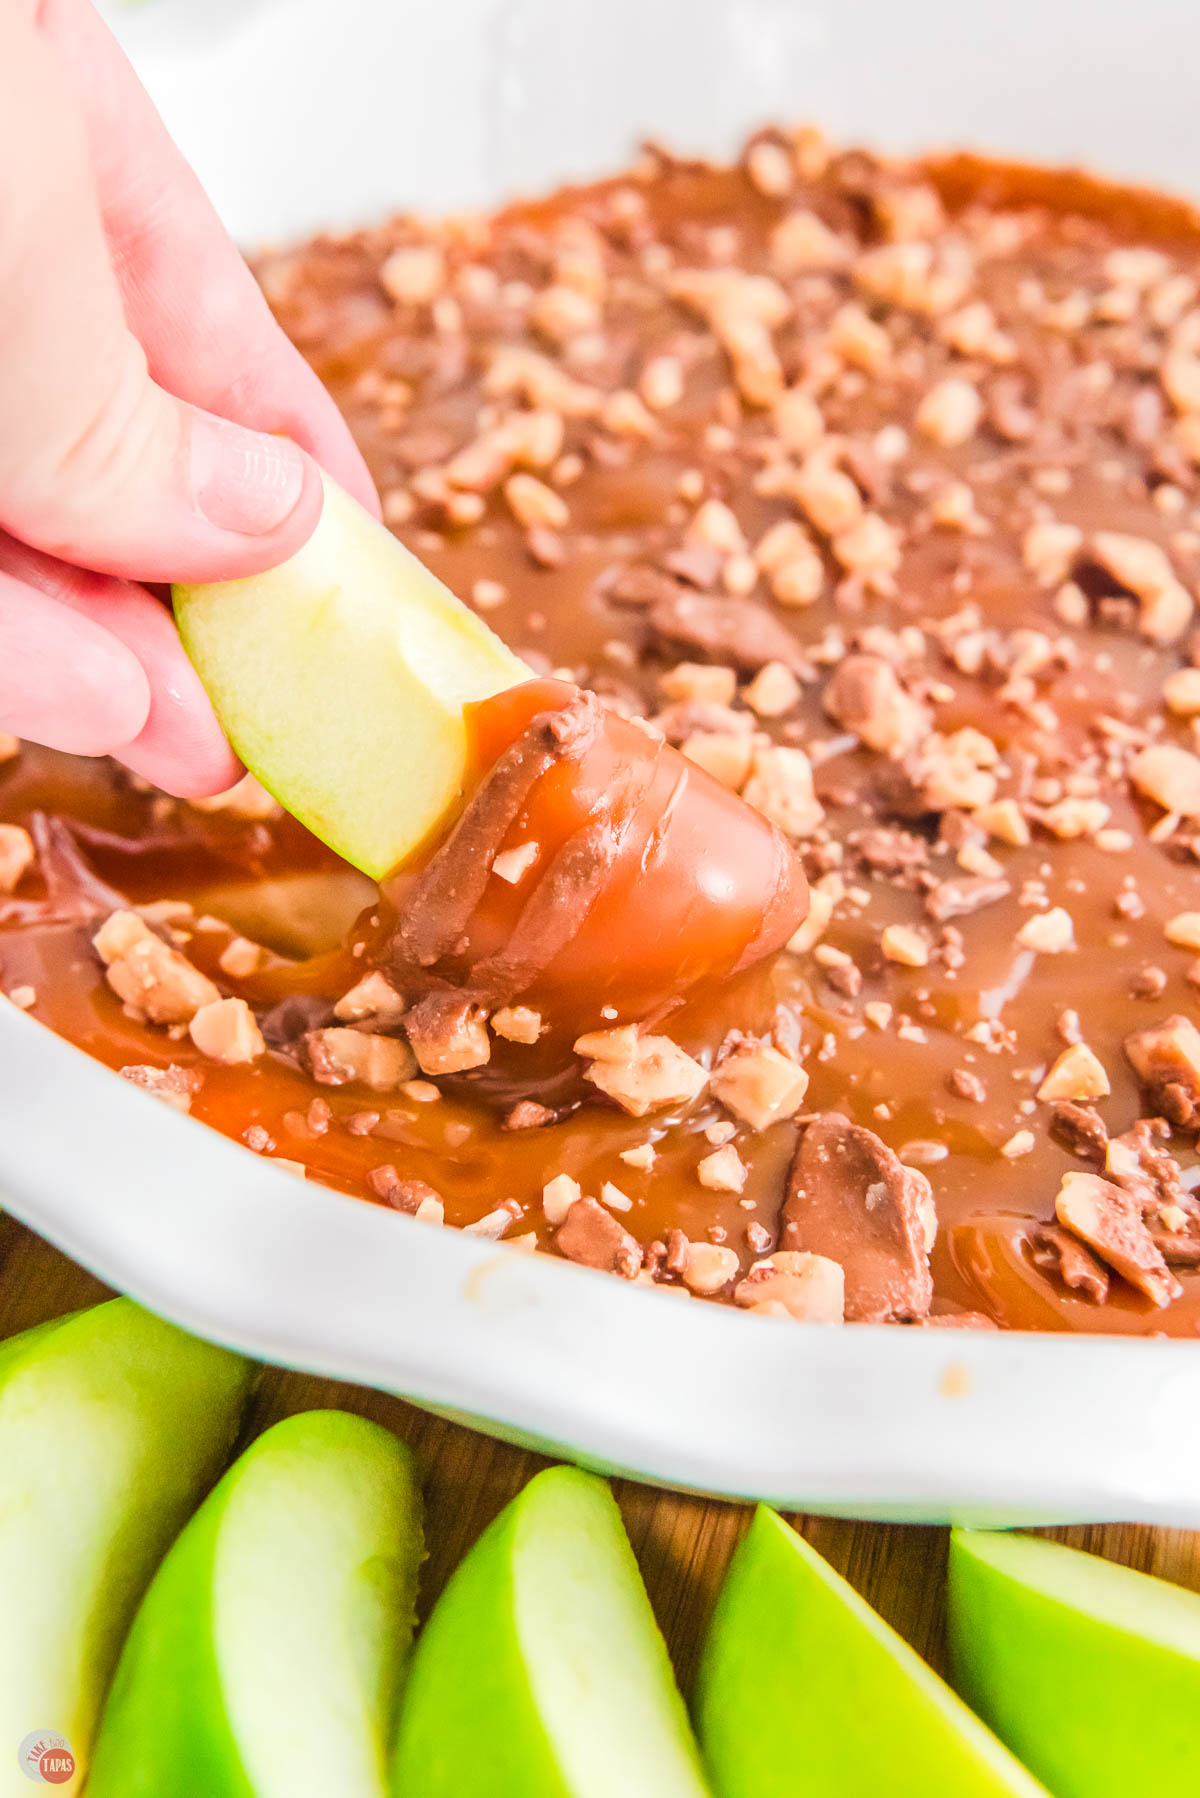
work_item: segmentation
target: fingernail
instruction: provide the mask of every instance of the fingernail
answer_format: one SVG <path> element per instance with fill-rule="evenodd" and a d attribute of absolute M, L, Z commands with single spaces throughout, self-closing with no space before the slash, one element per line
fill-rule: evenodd
<path fill-rule="evenodd" d="M 200 515 L 218 528 L 249 536 L 263 536 L 284 523 L 299 502 L 305 482 L 305 461 L 299 449 L 288 440 L 253 431 L 204 413 L 194 414 L 191 447 L 192 492 Z"/>

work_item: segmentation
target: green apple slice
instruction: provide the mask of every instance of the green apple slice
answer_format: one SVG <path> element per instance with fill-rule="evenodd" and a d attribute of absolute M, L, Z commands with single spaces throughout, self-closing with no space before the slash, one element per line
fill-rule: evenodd
<path fill-rule="evenodd" d="M 384 527 L 327 478 L 323 514 L 312 537 L 290 561 L 261 575 L 224 583 L 173 588 L 174 606 L 181 637 L 234 748 L 265 788 L 350 863 L 377 880 L 409 857 L 459 806 L 468 770 L 468 743 L 462 707 L 529 678 L 528 668 Z"/>
<path fill-rule="evenodd" d="M 254 1442 L 217 1487 L 167 1556 L 140 1609 L 117 1670 L 95 1751 L 87 1798 L 385 1798 L 398 1689 L 414 1626 L 417 1574 L 423 1551 L 420 1495 L 411 1454 L 388 1430 L 345 1412 L 319 1411 L 288 1417 Z"/>
<path fill-rule="evenodd" d="M 730 1565 L 703 1651 L 694 1712 L 717 1798 L 849 1798 L 849 1794 L 914 1798 L 1046 1798 L 1041 1788 L 907 1644 L 774 1511 L 760 1506 Z"/>
<path fill-rule="evenodd" d="M 33 1731 L 55 1731 L 68 1739 L 76 1761 L 77 1775 L 61 1789 L 75 1793 L 82 1784 L 100 1705 L 129 1622 L 158 1561 L 222 1467 L 236 1432 L 255 1370 L 244 1360 L 186 1335 L 125 1300 L 119 1299 L 30 1330 L 0 1347 L 0 1796 L 28 1793 L 29 1783 L 17 1764 L 17 1746 Z"/>
<path fill-rule="evenodd" d="M 706 1791 L 684 1707 L 615 1502 L 602 1479 L 561 1466 L 538 1475 L 484 1533 L 448 1583 L 418 1643 L 402 1706 L 394 1772 L 394 1798 L 702 1798 Z"/>
<path fill-rule="evenodd" d="M 998 1733 L 1061 1798 L 1125 1798 L 1142 1793 L 1158 1798 L 1194 1798 L 1200 1787 L 1200 1594 L 1038 1537 L 957 1530 L 951 1538 L 949 1608 L 951 1653 L 958 1687 Z"/>

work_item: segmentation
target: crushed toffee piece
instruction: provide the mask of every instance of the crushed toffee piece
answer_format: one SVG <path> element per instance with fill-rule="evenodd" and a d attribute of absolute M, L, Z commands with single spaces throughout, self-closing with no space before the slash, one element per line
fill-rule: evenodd
<path fill-rule="evenodd" d="M 732 168 L 649 153 L 629 175 L 483 217 L 395 220 L 264 256 L 257 273 L 276 316 L 332 390 L 367 455 L 390 527 L 529 662 L 542 701 L 494 737 L 472 800 L 428 862 L 375 888 L 317 843 L 249 778 L 217 801 L 177 802 L 112 766 L 0 741 L 0 966 L 4 995 L 156 1097 L 330 1186 L 420 1218 L 543 1249 L 642 1286 L 778 1319 L 1195 1335 L 1200 1331 L 1200 1019 L 1200 219 L 1183 207 L 1072 177 L 956 159 L 922 165 L 833 148 L 810 131 L 758 133 Z M 741 896 L 773 882 L 779 903 L 739 914 L 742 953 L 712 939 Z"/>

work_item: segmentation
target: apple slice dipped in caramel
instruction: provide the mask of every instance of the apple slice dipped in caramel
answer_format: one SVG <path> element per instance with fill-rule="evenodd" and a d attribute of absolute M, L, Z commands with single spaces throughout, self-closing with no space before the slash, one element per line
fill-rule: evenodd
<path fill-rule="evenodd" d="M 663 1012 L 696 985 L 736 972 L 782 946 L 807 913 L 807 884 L 799 861 L 781 831 L 646 727 L 605 708 L 596 698 L 560 680 L 531 681 L 469 708 L 469 729 L 483 776 L 456 825 L 418 875 L 401 874 L 384 886 L 397 912 L 383 956 L 400 987 L 432 982 L 492 1007 L 519 998 L 557 1020 L 644 1019 Z"/>
<path fill-rule="evenodd" d="M 263 784 L 328 844 L 384 885 L 394 911 L 370 949 L 404 990 L 452 992 L 489 1007 L 521 998 L 575 1031 L 604 1018 L 645 1019 L 668 1008 L 699 983 L 738 971 L 783 945 L 807 913 L 807 885 L 797 858 L 780 830 L 650 730 L 567 683 L 537 679 L 466 607 L 341 491 L 327 481 L 325 509 L 312 540 L 284 567 L 243 581 L 174 591 L 181 634 L 234 745 Z"/>

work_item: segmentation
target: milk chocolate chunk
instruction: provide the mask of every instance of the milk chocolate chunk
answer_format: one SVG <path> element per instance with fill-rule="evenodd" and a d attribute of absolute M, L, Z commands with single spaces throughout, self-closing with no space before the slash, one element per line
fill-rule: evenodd
<path fill-rule="evenodd" d="M 1059 1222 L 1087 1245 L 1093 1252 L 1160 1308 L 1179 1297 L 1183 1288 L 1170 1272 L 1144 1221 L 1138 1200 L 1117 1186 L 1096 1175 L 1072 1172 L 1065 1175 L 1055 1204 Z"/>
<path fill-rule="evenodd" d="M 658 644 L 671 654 L 684 653 L 707 660 L 729 663 L 747 672 L 754 672 L 772 662 L 779 661 L 801 675 L 811 674 L 810 665 L 797 638 L 759 603 L 750 600 L 713 596 L 682 588 L 657 603 L 650 612 L 649 626 Z"/>
<path fill-rule="evenodd" d="M 1052 1133 L 1080 1158 L 1103 1165 L 1109 1140 L 1106 1125 L 1092 1106 L 1065 1100 L 1053 1104 L 1051 1126 Z"/>
<path fill-rule="evenodd" d="M 933 1294 L 928 1255 L 936 1222 L 931 1187 L 923 1173 L 904 1165 L 877 1135 L 834 1111 L 820 1116 L 803 1131 L 791 1168 L 783 1214 L 782 1248 L 819 1253 L 841 1263 L 845 1274 L 845 1314 L 848 1321 L 879 1322 L 916 1321 L 928 1315 Z"/>
<path fill-rule="evenodd" d="M 642 1251 L 636 1239 L 596 1199 L 585 1197 L 572 1204 L 554 1239 L 558 1251 L 571 1260 L 598 1270 L 616 1273 L 627 1279 L 633 1279 L 641 1267 Z"/>
<path fill-rule="evenodd" d="M 429 968 L 462 950 L 471 920 L 482 898 L 505 837 L 538 779 L 554 764 L 580 759 L 594 740 L 602 721 L 599 701 L 582 692 L 569 705 L 539 713 L 486 774 L 448 838 L 400 901 L 391 951 L 393 965 Z"/>
<path fill-rule="evenodd" d="M 1075 1237 L 1056 1225 L 1044 1225 L 1037 1228 L 1031 1236 L 1032 1258 L 1036 1266 L 1057 1276 L 1067 1287 L 1080 1292 L 1097 1304 L 1102 1304 L 1107 1300 L 1109 1291 L 1109 1275 L 1102 1262 Z"/>

